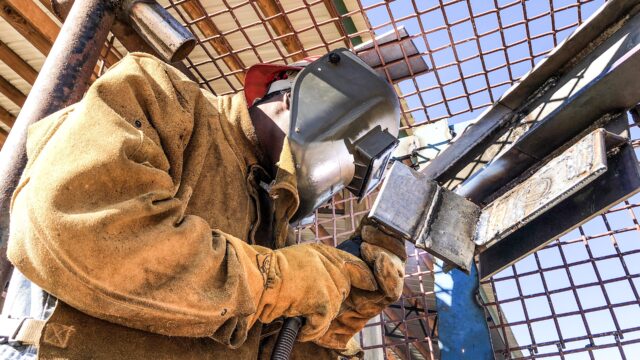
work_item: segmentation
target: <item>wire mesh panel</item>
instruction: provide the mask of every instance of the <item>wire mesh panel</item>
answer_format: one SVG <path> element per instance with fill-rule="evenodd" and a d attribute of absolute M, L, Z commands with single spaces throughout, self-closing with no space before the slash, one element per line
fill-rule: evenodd
<path fill-rule="evenodd" d="M 398 33 L 403 26 L 408 32 L 431 71 L 414 76 L 397 84 L 398 94 L 404 105 L 403 125 L 408 128 L 426 122 L 448 119 L 452 122 L 473 119 L 475 112 L 495 102 L 504 91 L 513 84 L 601 5 L 604 0 L 458 0 L 398 0 L 392 1 L 370 0 L 225 0 L 221 1 L 165 0 L 164 4 L 198 36 L 198 46 L 189 59 L 189 67 L 198 77 L 201 84 L 217 94 L 226 94 L 241 90 L 245 71 L 256 62 L 290 63 L 309 55 L 321 55 L 337 47 L 352 47 L 389 31 Z M 410 57 L 405 53 L 401 61 L 408 62 Z M 382 63 L 383 69 L 394 65 Z"/>
<path fill-rule="evenodd" d="M 417 48 L 416 55 L 403 51 L 401 59 L 388 63 L 382 60 L 379 69 L 394 84 L 402 105 L 402 136 L 412 134 L 424 124 L 443 121 L 453 128 L 475 118 L 601 6 L 605 0 L 271 0 L 162 0 L 162 4 L 196 35 L 199 44 L 185 62 L 201 86 L 219 95 L 240 92 L 247 69 L 255 63 L 292 63 L 308 56 L 320 55 L 339 47 L 354 48 L 385 33 L 394 34 L 399 40 L 404 30 Z M 640 228 L 636 216 L 640 200 L 637 196 L 617 206 L 481 284 L 481 292 L 497 358 L 628 359 L 640 358 L 640 307 L 638 292 L 640 268 Z M 410 246 L 403 298 L 369 323 L 358 338 L 369 359 L 439 359 L 437 321 L 434 290 L 434 264 L 431 256 Z M 320 242 L 336 246 L 351 235 L 370 208 L 375 193 L 360 203 L 344 192 L 317 211 L 315 223 L 297 230 L 298 242 Z M 409 78 L 393 81 L 389 70 L 398 63 L 408 64 Z M 423 58 L 430 70 L 417 72 L 409 65 L 414 57 Z M 632 132 L 634 139 L 640 139 L 640 130 L 635 122 Z M 382 59 L 381 47 L 374 43 L 373 47 Z"/>
<path fill-rule="evenodd" d="M 405 279 L 402 298 L 396 303 L 384 310 L 382 314 L 371 320 L 359 336 L 360 344 L 369 359 L 439 359 L 437 340 L 437 318 L 434 288 L 434 263 L 430 255 L 408 244 L 407 250 L 408 254 Z M 331 202 L 316 211 L 316 221 L 308 227 L 299 229 L 296 233 L 300 243 L 317 241 L 334 246 L 349 238 L 357 228 L 361 219 L 368 213 L 377 193 L 372 194 L 359 202 L 344 190 L 340 195 L 333 198 Z"/>

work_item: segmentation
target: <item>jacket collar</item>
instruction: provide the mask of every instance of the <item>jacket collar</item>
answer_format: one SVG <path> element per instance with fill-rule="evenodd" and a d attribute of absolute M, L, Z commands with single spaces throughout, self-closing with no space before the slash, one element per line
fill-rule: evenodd
<path fill-rule="evenodd" d="M 288 138 L 285 138 L 279 160 L 276 166 L 275 178 L 268 187 L 268 192 L 273 201 L 275 222 L 274 226 L 275 248 L 284 247 L 286 243 L 289 221 L 295 213 L 299 205 L 299 197 L 297 189 L 296 170 L 294 159 L 289 144 Z M 230 138 L 237 139 L 232 146 L 236 147 L 236 153 L 243 157 L 245 165 L 243 171 L 258 166 L 263 156 L 254 127 L 250 118 L 244 94 L 240 92 L 232 96 L 222 96 L 218 97 L 219 110 L 231 124 L 231 128 L 238 132 Z"/>
<path fill-rule="evenodd" d="M 283 248 L 286 244 L 289 221 L 295 213 L 299 205 L 299 197 L 297 189 L 297 183 L 295 165 L 289 145 L 288 137 L 286 138 L 280 156 L 280 161 L 276 164 L 277 170 L 275 180 L 269 190 L 269 194 L 274 201 L 275 221 L 275 248 Z"/>

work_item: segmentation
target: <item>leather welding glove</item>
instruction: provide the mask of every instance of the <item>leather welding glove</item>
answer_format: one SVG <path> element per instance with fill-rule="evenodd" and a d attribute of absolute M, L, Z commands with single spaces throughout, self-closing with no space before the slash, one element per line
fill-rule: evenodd
<path fill-rule="evenodd" d="M 383 231 L 365 219 L 361 224 L 350 241 L 361 238 L 360 251 L 360 257 L 369 265 L 375 278 L 378 288 L 374 291 L 363 289 L 354 288 L 342 306 L 340 313 L 323 336 L 315 341 L 318 345 L 331 348 L 344 348 L 349 340 L 364 327 L 368 320 L 382 312 L 384 308 L 398 300 L 402 293 L 403 287 L 405 270 L 406 252 L 403 241 Z"/>
<path fill-rule="evenodd" d="M 343 303 L 354 290 L 373 293 L 378 289 L 377 280 L 367 264 L 357 257 L 332 247 L 321 244 L 303 244 L 283 248 L 273 252 L 269 251 L 266 255 L 273 254 L 273 264 L 267 265 L 270 269 L 266 275 L 266 288 L 256 313 L 260 322 L 269 323 L 282 316 L 287 317 L 303 316 L 306 320 L 298 336 L 298 341 L 312 341 L 324 336 L 343 307 Z M 345 344 L 334 344 L 333 348 L 343 349 Z M 271 284 L 269 279 L 274 279 Z"/>

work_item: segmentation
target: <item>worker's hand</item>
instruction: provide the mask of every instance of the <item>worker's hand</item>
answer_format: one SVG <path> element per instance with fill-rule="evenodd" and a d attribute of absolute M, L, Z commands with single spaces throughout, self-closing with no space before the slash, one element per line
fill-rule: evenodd
<path fill-rule="evenodd" d="M 339 316 L 334 320 L 326 333 L 320 338 L 314 341 L 319 345 L 331 348 L 341 348 L 348 342 L 351 337 L 361 330 L 369 319 L 381 313 L 384 308 L 398 300 L 402 293 L 404 278 L 405 263 L 407 256 L 403 241 L 379 229 L 374 225 L 364 220 L 354 236 L 362 238 L 360 249 L 360 256 L 371 268 L 378 287 L 375 291 L 353 288 L 349 296 L 343 304 Z"/>
<path fill-rule="evenodd" d="M 334 319 L 339 315 L 345 300 L 356 289 L 369 292 L 378 290 L 377 280 L 367 264 L 359 258 L 330 246 L 319 244 L 303 244 L 286 247 L 274 252 L 274 262 L 262 260 L 261 255 L 258 259 L 261 268 L 265 269 L 266 275 L 265 283 L 266 290 L 257 314 L 263 323 L 269 323 L 281 316 L 288 317 L 302 316 L 306 321 L 299 334 L 298 341 L 314 341 L 326 333 Z"/>

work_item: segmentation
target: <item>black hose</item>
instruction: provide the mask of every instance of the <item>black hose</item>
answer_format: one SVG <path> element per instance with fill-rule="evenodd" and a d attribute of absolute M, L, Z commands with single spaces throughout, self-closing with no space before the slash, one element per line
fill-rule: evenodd
<path fill-rule="evenodd" d="M 304 319 L 303 317 L 286 318 L 285 320 L 279 334 L 272 352 L 271 360 L 289 360 L 298 332 L 303 323 Z M 360 236 L 355 237 L 345 241 L 336 247 L 339 249 L 345 251 L 354 255 L 360 258 L 360 247 L 362 240 Z"/>
<path fill-rule="evenodd" d="M 288 360 L 292 351 L 299 330 L 303 323 L 304 318 L 300 317 L 286 318 L 280 331 L 271 355 L 271 360 Z"/>

